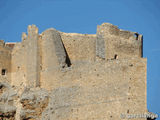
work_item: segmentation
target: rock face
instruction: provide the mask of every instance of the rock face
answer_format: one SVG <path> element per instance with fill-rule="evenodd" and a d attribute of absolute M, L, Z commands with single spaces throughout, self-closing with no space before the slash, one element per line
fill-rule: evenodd
<path fill-rule="evenodd" d="M 16 100 L 17 94 L 11 87 L 9 84 L 5 83 L 0 83 L 0 119 L 9 120 L 15 120 L 16 108 L 14 105 L 14 100 Z"/>
<path fill-rule="evenodd" d="M 0 40 L 0 66 L 1 70 L 0 81 L 0 120 L 78 120 L 113 120 L 128 119 L 126 116 L 130 114 L 143 114 L 147 113 L 146 90 L 146 59 L 142 57 L 143 55 L 143 40 L 142 35 L 135 32 L 131 32 L 118 29 L 118 27 L 108 23 L 104 23 L 97 27 L 97 34 L 64 33 L 51 28 L 39 34 L 38 29 L 35 25 L 30 25 L 28 28 L 28 34 L 24 33 L 22 35 L 22 42 L 18 43 L 5 43 Z M 148 118 L 137 118 L 137 120 L 145 120 Z"/>
<path fill-rule="evenodd" d="M 16 107 L 11 106 L 7 104 L 2 104 L 4 105 L 0 105 L 0 118 L 3 120 L 15 120 L 16 108 Z"/>
<path fill-rule="evenodd" d="M 20 100 L 21 105 L 22 103 L 22 110 L 20 116 L 21 120 L 32 119 L 37 119 L 37 120 L 41 119 L 41 115 L 44 110 L 48 105 L 49 98 L 48 93 L 47 91 L 41 89 L 39 90 L 32 90 L 26 89 L 22 94 Z"/>

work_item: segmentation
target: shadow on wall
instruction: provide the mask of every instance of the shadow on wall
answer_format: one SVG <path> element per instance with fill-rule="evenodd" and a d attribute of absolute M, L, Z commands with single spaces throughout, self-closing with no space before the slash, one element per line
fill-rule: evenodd
<path fill-rule="evenodd" d="M 62 43 L 63 47 L 66 54 L 66 60 L 65 61 L 67 65 L 67 67 L 70 67 L 71 66 L 71 62 L 67 52 L 65 47 L 63 43 L 62 41 Z"/>

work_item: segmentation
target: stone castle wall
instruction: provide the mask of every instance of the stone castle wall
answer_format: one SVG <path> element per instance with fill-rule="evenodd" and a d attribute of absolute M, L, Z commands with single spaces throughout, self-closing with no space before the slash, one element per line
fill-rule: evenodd
<path fill-rule="evenodd" d="M 4 81 L 11 82 L 11 49 L 8 45 L 4 43 L 5 42 L 1 40 L 0 43 L 0 68 L 1 70 L 0 81 Z"/>
<path fill-rule="evenodd" d="M 146 91 L 146 59 L 142 58 L 143 54 L 143 36 L 135 32 L 125 31 L 117 28 L 118 27 L 108 23 L 97 26 L 97 34 L 89 34 L 67 33 L 61 32 L 51 28 L 39 34 L 38 29 L 35 25 L 28 26 L 28 33 L 22 33 L 22 42 L 11 44 L 7 43 L 6 47 L 0 46 L 0 52 L 5 50 L 6 52 L 1 55 L 0 67 L 7 70 L 6 78 L 7 84 L 10 84 L 17 92 L 16 96 L 18 96 L 11 106 L 15 106 L 17 107 L 14 118 L 19 119 L 41 119 L 46 120 L 50 119 L 63 120 L 105 120 L 114 119 L 112 120 L 122 119 L 120 115 L 123 114 L 141 114 L 147 112 Z M 0 81 L 5 81 L 2 74 Z M 35 99 L 32 99 L 33 95 Z"/>

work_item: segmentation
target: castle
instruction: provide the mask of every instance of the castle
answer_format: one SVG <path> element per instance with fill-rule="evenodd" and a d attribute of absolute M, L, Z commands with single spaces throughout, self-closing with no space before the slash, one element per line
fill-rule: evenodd
<path fill-rule="evenodd" d="M 104 23 L 97 27 L 97 34 L 64 33 L 51 28 L 39 34 L 38 29 L 35 25 L 28 25 L 28 33 L 22 33 L 22 42 L 12 43 L 5 43 L 1 39 L 0 44 L 0 68 L 1 72 L 0 79 L 0 118 L 3 117 L 7 119 L 34 120 L 115 120 L 125 119 L 120 115 L 135 114 L 142 114 L 147 112 L 146 91 L 146 58 L 143 58 L 143 36 L 135 32 L 125 31 L 118 28 L 118 27 L 108 23 Z M 146 120 L 146 118 L 138 118 L 135 120 Z M 4 96 L 8 90 L 8 97 Z"/>

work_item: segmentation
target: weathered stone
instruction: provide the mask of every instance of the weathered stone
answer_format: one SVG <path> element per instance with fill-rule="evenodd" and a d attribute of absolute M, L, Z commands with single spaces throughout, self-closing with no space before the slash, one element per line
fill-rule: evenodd
<path fill-rule="evenodd" d="M 5 44 L 3 40 L 0 40 L 0 69 L 1 67 L 0 72 L 0 82 L 11 82 L 11 53 L 12 49 L 10 47 L 6 46 L 6 42 Z"/>
<path fill-rule="evenodd" d="M 3 82 L 4 83 L 0 82 L 0 103 L 6 103 L 12 105 L 13 105 L 14 98 L 15 100 L 17 96 L 17 92 L 7 83 Z"/>
<path fill-rule="evenodd" d="M 99 58 L 104 59 L 105 59 L 105 50 L 106 52 L 105 47 L 105 42 L 103 36 L 101 34 L 97 33 L 96 46 L 96 54 Z"/>
<path fill-rule="evenodd" d="M 111 120 L 121 120 L 121 114 L 127 115 L 132 114 L 147 113 L 146 90 L 146 60 L 143 56 L 143 42 L 142 36 L 135 32 L 125 31 L 118 28 L 118 27 L 108 23 L 97 26 L 97 34 L 89 34 L 67 33 L 61 32 L 51 28 L 38 35 L 38 28 L 34 25 L 28 26 L 28 35 L 24 33 L 22 35 L 22 42 L 16 43 L 12 43 L 11 46 L 7 45 L 2 41 L 0 41 L 0 66 L 1 70 L 0 81 L 0 91 L 0 103 L 5 105 L 0 106 L 0 119 L 33 120 Z M 146 120 L 146 118 L 142 118 L 141 120 Z"/>
<path fill-rule="evenodd" d="M 138 35 L 140 34 L 134 32 L 126 31 L 119 29 L 118 28 L 118 27 L 108 23 L 103 23 L 103 24 L 97 27 L 97 48 L 97 54 L 98 56 L 102 56 L 103 59 L 104 55 L 106 59 L 115 59 L 115 56 L 119 56 L 118 58 L 138 57 L 142 57 L 143 50 L 142 49 L 142 44 L 143 40 L 142 35 Z M 104 52 L 105 50 L 105 54 Z M 102 55 L 103 53 L 103 57 Z"/>
<path fill-rule="evenodd" d="M 42 61 L 44 66 L 41 66 L 45 68 L 47 67 L 48 69 L 50 66 L 55 67 L 55 68 L 59 66 L 61 67 L 65 67 L 67 63 L 66 62 L 66 54 L 61 38 L 60 33 L 54 29 L 49 29 L 45 31 L 42 34 L 42 42 L 41 40 L 42 48 L 42 54 L 44 58 L 43 57 L 43 61 Z"/>
<path fill-rule="evenodd" d="M 72 33 L 68 33 L 60 32 L 62 40 L 66 49 L 68 55 L 71 62 L 72 63 L 74 64 L 74 62 L 82 61 L 86 62 L 87 61 L 95 61 L 96 56 L 95 52 L 96 48 L 95 45 L 96 47 L 96 35 L 94 34 L 86 34 Z"/>
<path fill-rule="evenodd" d="M 16 108 L 16 107 L 8 105 L 9 104 L 0 104 L 0 119 L 3 120 L 15 120 Z"/>
<path fill-rule="evenodd" d="M 0 82 L 0 95 L 5 91 L 9 89 L 10 89 L 10 85 L 4 82 Z"/>
<path fill-rule="evenodd" d="M 22 105 L 22 110 L 20 115 L 21 119 L 21 120 L 30 119 L 39 120 L 41 117 L 41 115 L 45 108 L 47 107 L 48 103 L 49 95 L 48 97 L 48 92 L 45 90 L 39 89 L 41 90 L 32 90 L 28 89 L 30 90 L 25 90 L 22 94 L 21 99 L 20 97 L 20 101 Z"/>
<path fill-rule="evenodd" d="M 27 68 L 26 66 L 27 70 L 27 75 L 26 73 L 28 85 L 32 87 L 36 87 L 39 86 L 40 82 L 39 84 L 39 71 L 38 71 L 39 66 L 38 55 L 39 57 L 38 50 L 38 28 L 34 25 L 29 25 L 28 28 L 27 44 L 26 46 L 27 52 L 26 50 L 27 56 Z"/>

